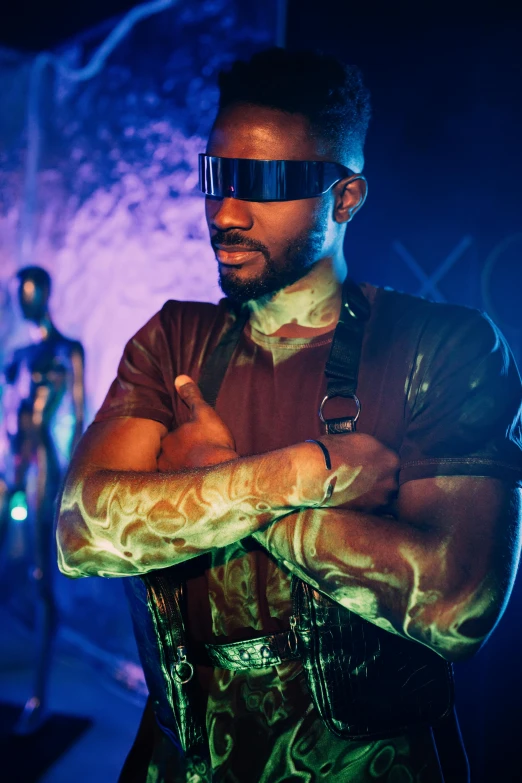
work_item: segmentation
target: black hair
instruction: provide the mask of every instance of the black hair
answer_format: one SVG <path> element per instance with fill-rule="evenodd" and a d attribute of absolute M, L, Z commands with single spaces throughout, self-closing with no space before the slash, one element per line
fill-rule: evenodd
<path fill-rule="evenodd" d="M 218 82 L 220 90 L 219 111 L 237 103 L 245 103 L 278 109 L 285 112 L 301 114 L 307 118 L 313 135 L 327 142 L 337 162 L 342 163 L 357 171 L 362 170 L 364 142 L 371 114 L 369 92 L 363 83 L 361 71 L 355 66 L 344 64 L 334 57 L 311 51 L 292 52 L 275 47 L 254 54 L 248 62 L 238 60 L 233 63 L 229 71 L 220 72 Z"/>
<path fill-rule="evenodd" d="M 23 284 L 26 280 L 30 280 L 34 282 L 37 287 L 46 287 L 50 293 L 51 287 L 51 279 L 49 273 L 43 268 L 36 266 L 28 266 L 18 270 L 17 275 L 18 280 Z"/>

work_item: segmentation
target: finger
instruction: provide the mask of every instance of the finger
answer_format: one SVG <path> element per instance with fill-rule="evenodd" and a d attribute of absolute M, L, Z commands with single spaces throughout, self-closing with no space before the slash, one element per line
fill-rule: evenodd
<path fill-rule="evenodd" d="M 180 374 L 175 378 L 174 382 L 177 392 L 184 385 L 191 384 L 189 383 L 194 383 L 193 379 L 189 376 L 188 375 Z"/>
<path fill-rule="evenodd" d="M 190 409 L 193 418 L 198 418 L 203 413 L 208 411 L 210 407 L 205 401 L 197 384 L 187 375 L 181 375 L 176 377 L 175 382 L 175 387 L 177 392 L 180 397 Z"/>

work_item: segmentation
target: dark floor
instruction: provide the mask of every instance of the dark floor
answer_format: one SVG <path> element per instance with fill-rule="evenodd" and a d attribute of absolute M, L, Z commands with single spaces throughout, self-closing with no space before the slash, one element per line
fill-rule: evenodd
<path fill-rule="evenodd" d="M 101 660 L 93 649 L 81 650 L 81 640 L 62 630 L 58 637 L 50 684 L 49 707 L 51 715 L 58 713 L 90 719 L 91 724 L 67 750 L 37 779 L 42 783 L 116 783 L 124 759 L 133 739 L 141 714 L 144 698 L 118 684 L 115 678 L 109 675 L 107 661 Z M 30 631 L 4 607 L 0 607 L 0 702 L 23 706 L 30 693 L 34 642 Z M 1 779 L 5 781 L 25 783 L 19 776 L 19 760 L 7 754 L 7 758 L 3 757 Z M 28 752 L 33 752 L 28 742 Z"/>

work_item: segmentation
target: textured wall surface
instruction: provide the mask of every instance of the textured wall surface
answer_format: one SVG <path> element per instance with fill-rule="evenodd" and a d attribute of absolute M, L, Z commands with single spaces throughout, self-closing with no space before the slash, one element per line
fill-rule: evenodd
<path fill-rule="evenodd" d="M 216 301 L 220 294 L 203 214 L 203 200 L 197 189 L 197 152 L 204 150 L 205 139 L 214 115 L 217 97 L 216 72 L 230 61 L 274 42 L 275 3 L 263 4 L 262 8 L 232 0 L 208 0 L 197 3 L 183 2 L 138 24 L 116 49 L 99 75 L 84 83 L 74 84 L 47 68 L 43 76 L 40 98 L 41 155 L 36 198 L 36 239 L 31 260 L 51 271 L 54 283 L 52 309 L 58 328 L 85 343 L 89 414 L 97 409 L 113 376 L 125 341 L 168 298 Z M 20 263 L 19 227 L 23 202 L 24 128 L 30 62 L 5 51 L 0 54 L 1 123 L 0 279 L 4 286 Z M 58 53 L 71 67 L 82 67 L 109 30 L 103 29 Z M 25 331 L 15 328 L 6 314 L 1 328 L 10 332 L 10 343 L 25 340 Z"/>
<path fill-rule="evenodd" d="M 197 153 L 203 150 L 217 103 L 216 72 L 233 60 L 273 44 L 275 36 L 276 0 L 257 5 L 234 0 L 181 1 L 170 9 L 139 23 L 112 53 L 102 71 L 91 80 L 77 85 L 47 67 L 43 73 L 39 101 L 40 160 L 35 197 L 34 249 L 28 261 L 45 267 L 53 276 L 52 315 L 62 333 L 81 340 L 86 350 L 88 421 L 99 406 L 114 375 L 125 341 L 169 298 L 215 301 L 221 296 L 204 218 L 203 198 L 197 189 Z M 24 221 L 24 168 L 26 161 L 26 111 L 31 59 L 0 50 L 0 354 L 28 341 L 29 333 L 16 308 L 12 276 L 21 262 L 20 226 Z M 70 628 L 87 635 L 101 646 L 117 652 L 133 649 L 120 581 L 93 579 L 71 582 L 57 575 L 60 606 Z M 82 68 L 112 28 L 108 27 L 92 32 L 57 53 L 71 68 Z M 10 534 L 16 547 L 21 536 Z"/>

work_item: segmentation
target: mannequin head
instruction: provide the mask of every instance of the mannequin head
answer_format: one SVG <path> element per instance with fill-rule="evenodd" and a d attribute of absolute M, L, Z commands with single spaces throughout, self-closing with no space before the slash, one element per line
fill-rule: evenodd
<path fill-rule="evenodd" d="M 40 324 L 48 314 L 48 303 L 51 290 L 51 279 L 48 273 L 42 268 L 35 266 L 29 266 L 18 271 L 17 275 L 19 282 L 19 287 L 18 292 L 20 305 L 24 318 L 37 324 Z"/>

